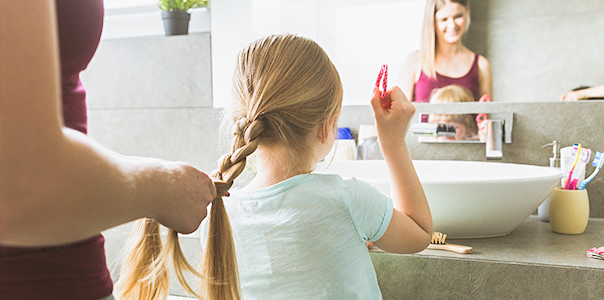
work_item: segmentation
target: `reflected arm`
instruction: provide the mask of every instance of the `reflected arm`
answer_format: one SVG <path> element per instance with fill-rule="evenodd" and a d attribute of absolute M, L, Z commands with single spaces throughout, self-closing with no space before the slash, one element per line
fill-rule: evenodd
<path fill-rule="evenodd" d="M 400 73 L 399 78 L 399 84 L 402 90 L 406 96 L 409 100 L 413 99 L 415 84 L 419 76 L 419 72 L 421 72 L 421 65 L 419 59 L 419 55 L 417 51 L 412 53 L 406 58 Z"/>
<path fill-rule="evenodd" d="M 489 62 L 486 58 L 481 55 L 478 62 L 479 72 L 479 85 L 480 95 L 475 95 L 477 99 L 481 97 L 485 94 L 488 94 L 492 101 L 493 97 L 493 89 L 492 74 L 491 67 Z"/>

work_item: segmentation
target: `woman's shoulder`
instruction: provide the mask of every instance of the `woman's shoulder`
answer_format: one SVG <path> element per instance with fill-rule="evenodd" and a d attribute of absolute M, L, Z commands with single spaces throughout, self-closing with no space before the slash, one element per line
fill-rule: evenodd
<path fill-rule="evenodd" d="M 407 55 L 404 62 L 404 66 L 411 66 L 415 68 L 420 65 L 421 60 L 420 59 L 420 55 L 419 51 L 415 51 Z"/>
<path fill-rule="evenodd" d="M 476 54 L 476 55 L 478 59 L 478 65 L 479 69 L 483 69 L 490 68 L 490 64 L 487 58 L 482 55 L 478 54 Z"/>
<path fill-rule="evenodd" d="M 421 60 L 419 51 L 415 51 L 406 56 L 403 65 L 401 69 L 400 78 L 401 85 L 403 88 L 407 87 L 407 89 L 412 90 L 412 86 L 419 79 L 421 71 Z"/>

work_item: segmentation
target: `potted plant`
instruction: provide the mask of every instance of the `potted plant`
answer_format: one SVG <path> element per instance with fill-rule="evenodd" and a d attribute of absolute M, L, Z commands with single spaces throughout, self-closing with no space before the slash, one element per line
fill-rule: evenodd
<path fill-rule="evenodd" d="M 190 18 L 189 10 L 194 9 L 192 8 L 208 7 L 210 0 L 158 0 L 158 5 L 162 12 L 162 18 L 164 23 L 165 35 L 167 36 L 188 34 L 188 29 Z"/>

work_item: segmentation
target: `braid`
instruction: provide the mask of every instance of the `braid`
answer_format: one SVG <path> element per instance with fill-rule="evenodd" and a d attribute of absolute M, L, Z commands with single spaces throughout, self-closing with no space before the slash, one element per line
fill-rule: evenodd
<path fill-rule="evenodd" d="M 246 162 L 246 158 L 256 150 L 258 146 L 258 138 L 265 128 L 264 122 L 260 120 L 251 121 L 247 118 L 243 116 L 235 125 L 235 136 L 232 153 L 226 155 L 221 158 L 219 168 L 211 176 L 223 182 L 232 184 L 235 179 L 243 172 Z M 220 190 L 216 192 L 220 194 Z"/>
<path fill-rule="evenodd" d="M 258 147 L 258 138 L 265 128 L 264 121 L 256 119 L 252 121 L 246 117 L 242 117 L 235 125 L 235 136 L 232 153 L 223 156 L 220 160 L 219 168 L 212 173 L 218 196 L 213 202 L 210 212 L 209 231 L 208 238 L 203 257 L 201 270 L 203 274 L 202 293 L 209 299 L 239 299 L 240 294 L 234 244 L 230 223 L 224 205 L 222 196 L 227 194 L 235 179 L 244 171 L 247 157 L 253 153 Z"/>

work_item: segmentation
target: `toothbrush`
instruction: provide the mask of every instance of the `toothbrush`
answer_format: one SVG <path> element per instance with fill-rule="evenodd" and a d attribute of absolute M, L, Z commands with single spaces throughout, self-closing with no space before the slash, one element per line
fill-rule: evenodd
<path fill-rule="evenodd" d="M 571 190 L 576 190 L 577 188 L 579 177 L 583 174 L 585 174 L 585 168 L 587 164 L 588 164 L 591 157 L 591 150 L 587 148 L 583 148 L 579 153 L 579 160 L 573 171 L 573 175 L 571 178 Z"/>
<path fill-rule="evenodd" d="M 579 159 L 581 149 L 582 145 L 579 143 L 580 144 L 575 144 L 575 147 L 573 148 L 577 148 L 576 157 L 575 161 L 569 172 L 564 189 L 567 190 L 569 190 L 572 182 L 571 178 L 575 167 Z"/>
<path fill-rule="evenodd" d="M 576 179 L 573 179 L 571 183 L 570 190 L 577 190 L 577 187 L 578 179 L 574 178 Z"/>
<path fill-rule="evenodd" d="M 586 185 L 596 176 L 602 167 L 604 163 L 604 160 L 603 153 L 598 151 L 594 157 L 592 164 L 596 169 L 588 178 L 580 183 L 577 190 L 581 190 L 585 189 Z"/>

